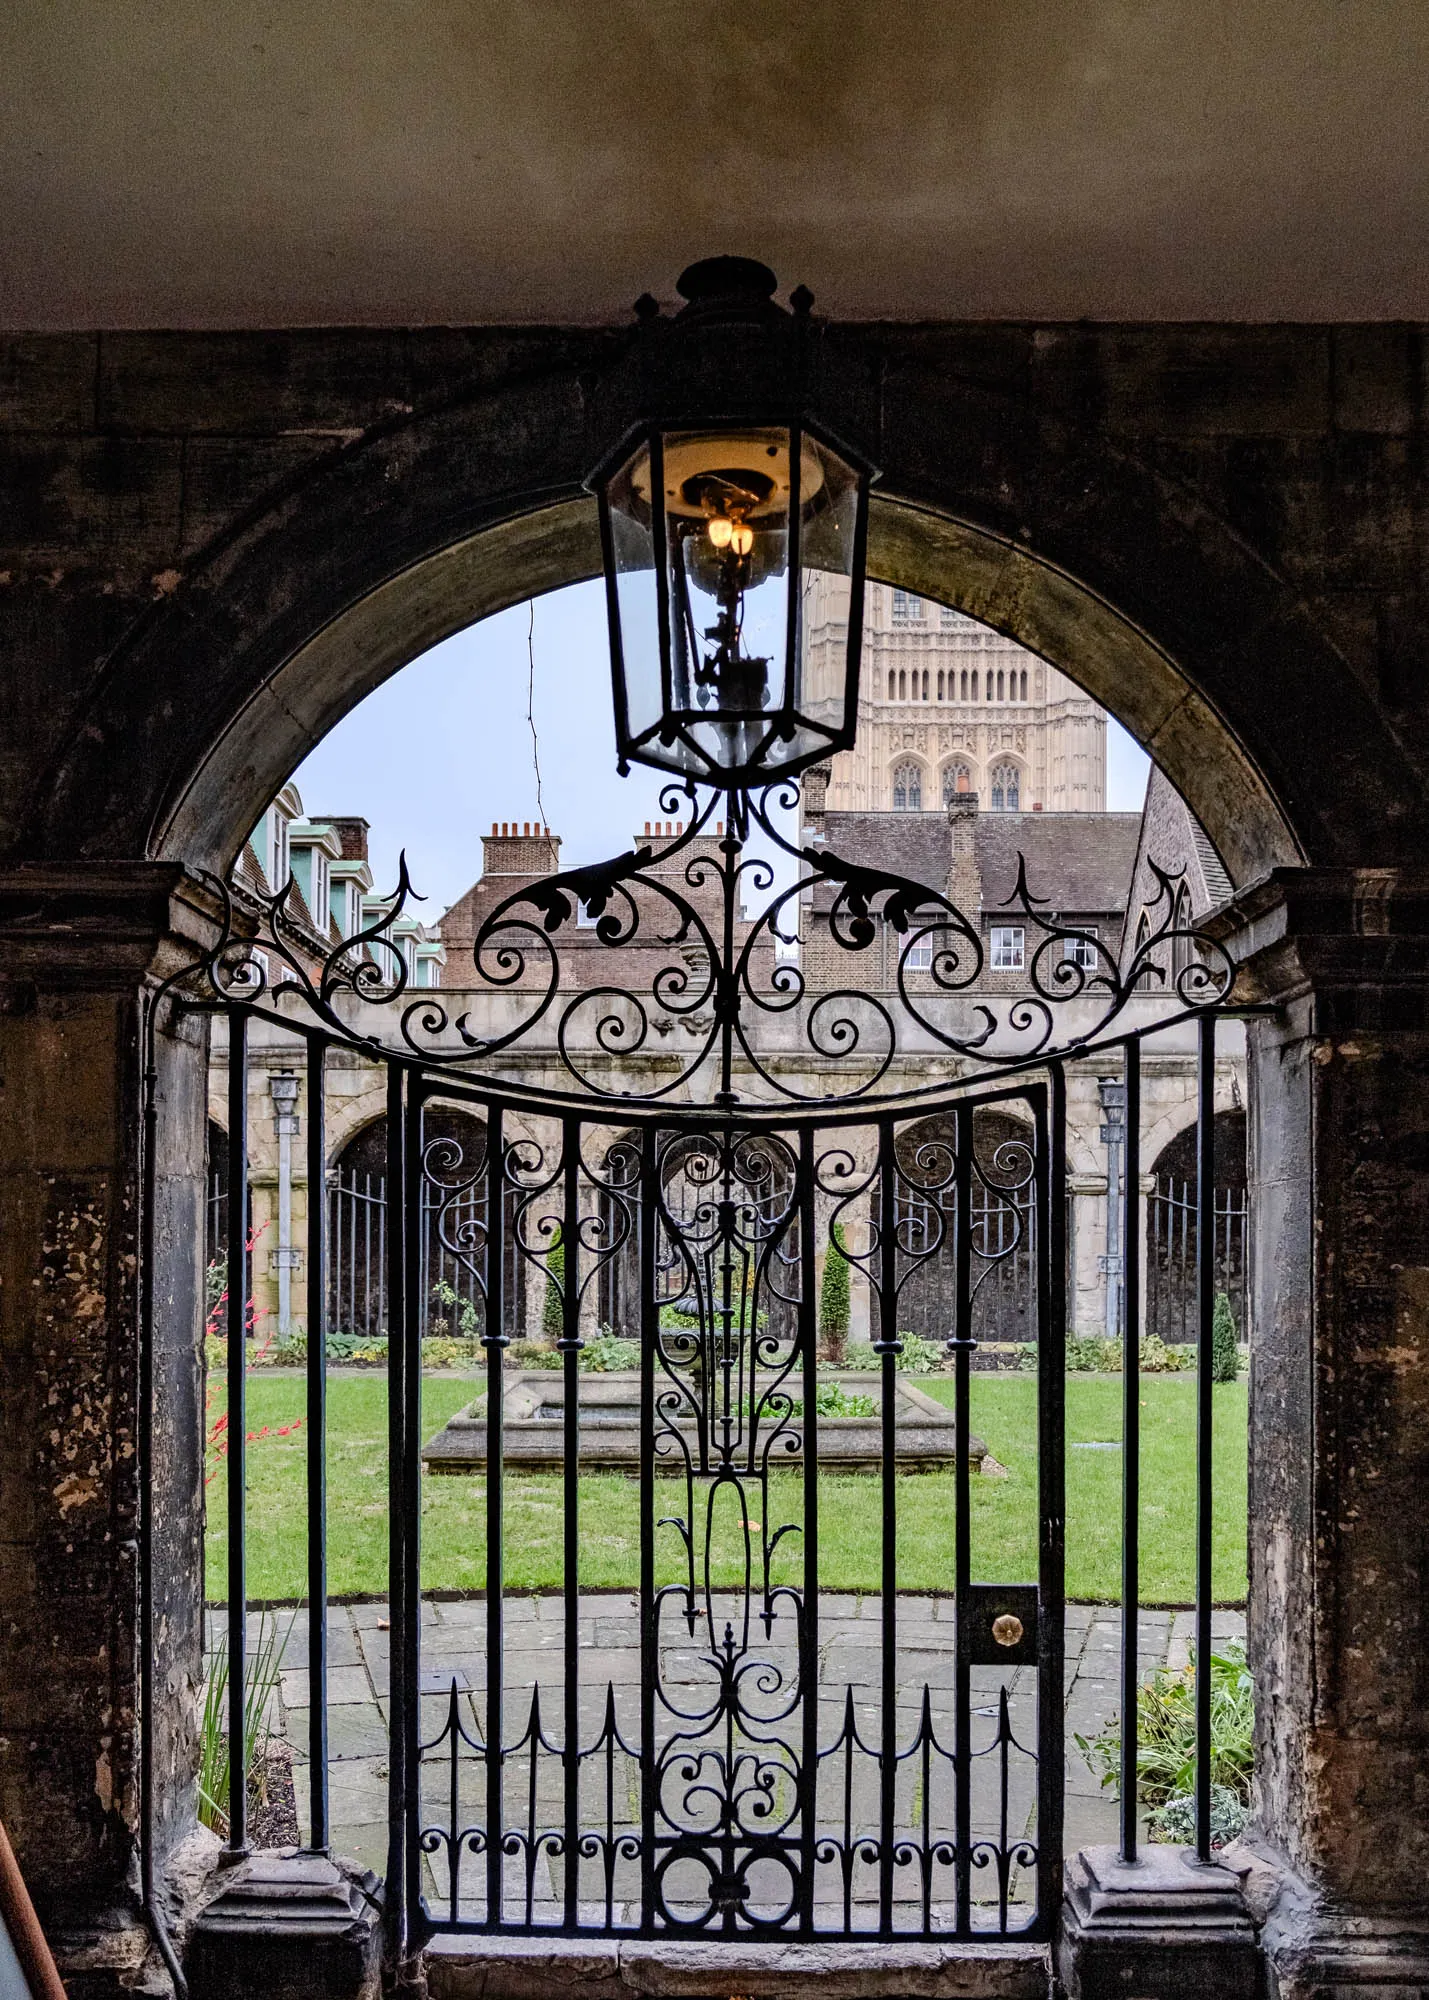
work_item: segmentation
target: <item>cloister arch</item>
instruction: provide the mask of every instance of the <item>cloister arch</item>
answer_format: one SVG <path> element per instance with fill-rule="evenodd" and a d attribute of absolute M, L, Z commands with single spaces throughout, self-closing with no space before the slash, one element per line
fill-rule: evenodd
<path fill-rule="evenodd" d="M 371 428 L 224 533 L 171 583 L 111 655 L 90 702 L 31 794 L 30 844 L 48 855 L 138 854 L 222 866 L 279 783 L 342 714 L 417 653 L 490 612 L 597 572 L 596 514 L 579 481 L 599 453 L 569 364 L 444 408 Z M 870 519 L 869 570 L 876 578 L 954 605 L 1065 669 L 1143 741 L 1198 814 L 1238 883 L 1297 859 L 1337 860 L 1347 841 L 1338 802 L 1352 787 L 1393 855 L 1422 839 L 1410 806 L 1419 786 L 1363 689 L 1296 591 L 1220 520 L 1094 431 L 1043 435 L 1021 402 L 911 367 L 878 423 L 882 478 Z M 849 424 L 869 418 L 850 390 Z"/>
<path fill-rule="evenodd" d="M 1254 1169 L 1265 1214 L 1256 1336 L 1274 1388 L 1257 1414 L 1252 1651 L 1274 1693 L 1261 1725 L 1262 1818 L 1309 1876 L 1371 1906 L 1424 1879 L 1422 1649 L 1378 1566 L 1423 1564 L 1412 1534 L 1415 1400 L 1404 1392 L 1400 1315 L 1423 1311 L 1402 1258 L 1423 1223 L 1421 1064 L 1408 1032 L 1422 1017 L 1422 969 L 1400 941 L 1422 925 L 1423 889 L 1408 868 L 1429 856 L 1406 537 L 1386 526 L 1406 498 L 1411 362 L 1337 367 L 1372 350 L 1366 331 L 963 328 L 822 333 L 831 417 L 866 435 L 884 474 L 871 521 L 870 572 L 882 581 L 951 603 L 1067 670 L 1145 743 L 1211 834 L 1238 889 L 1274 865 L 1286 875 L 1237 911 L 1258 994 L 1282 1009 L 1251 1024 Z M 430 644 L 491 611 L 596 571 L 594 512 L 578 483 L 603 446 L 588 393 L 623 334 L 550 329 L 447 336 L 407 370 L 330 335 L 303 376 L 291 336 L 269 335 L 237 417 L 217 410 L 212 363 L 176 336 L 148 417 L 99 421 L 78 398 L 54 462 L 99 463 L 116 482 L 129 456 L 183 465 L 182 531 L 126 490 L 70 517 L 14 513 L 29 591 L 12 654 L 26 694 L 6 709 L 0 841 L 15 864 L 12 976 L 38 989 L 7 1015 L 8 1079 L 26 1109 L 9 1143 L 7 1233 L 37 1273 L 50 1255 L 30 1193 L 102 1162 L 112 1173 L 115 1242 L 137 1203 L 136 1113 L 110 1077 L 133 1057 L 135 992 L 169 949 L 169 911 L 137 906 L 180 863 L 220 866 L 305 750 L 368 691 Z M 133 1700 L 142 1639 L 76 1680 L 78 1709 L 39 1717 L 34 1734 L 57 1771 L 22 1831 L 22 1860 L 57 1880 L 123 1877 L 129 1837 L 117 1810 L 93 1810 L 99 1715 Z M 190 1340 L 152 1359 L 166 1397 L 154 1488 L 164 1675 L 196 1655 L 192 1527 L 197 1385 Z M 195 1044 L 163 1050 L 176 1082 L 162 1103 L 157 1287 L 185 1328 L 194 1321 L 202 1139 Z M 68 1582 L 40 1574 L 12 1623 L 20 1666 L 38 1682 L 72 1603 Z M 184 1800 L 193 1704 L 160 1703 L 155 1794 L 162 1846 Z M 117 1381 L 135 1379 L 134 1311 L 118 1274 L 111 1279 L 103 1364 Z M 105 923 L 103 963 L 81 926 L 35 919 L 38 895 Z M 84 1081 L 84 1119 L 34 1116 L 74 1075 Z M 85 377 L 112 384 L 118 364 L 75 342 Z M 134 1760 L 106 1740 L 101 1766 L 132 1787 Z M 50 994 L 64 994 L 66 1062 L 57 1064 Z M 16 1398 L 10 1431 L 31 1452 L 29 1405 Z M 127 1459 L 98 1490 L 127 1507 Z M 96 1589 L 120 1602 L 95 1535 Z M 211 435 L 228 484 L 200 470 Z M 1373 1204 L 1363 1199 L 1365 1161 L 1380 1165 Z M 77 1800 L 95 1829 L 80 1851 Z M 7 1802 L 33 1789 L 13 1773 Z"/>

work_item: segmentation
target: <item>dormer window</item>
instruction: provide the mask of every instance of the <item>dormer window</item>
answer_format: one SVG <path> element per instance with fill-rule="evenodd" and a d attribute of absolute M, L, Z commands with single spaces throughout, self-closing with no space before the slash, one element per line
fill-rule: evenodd
<path fill-rule="evenodd" d="M 268 843 L 264 866 L 270 889 L 275 893 L 285 885 L 291 872 L 289 837 L 289 819 L 275 802 L 268 815 Z"/>

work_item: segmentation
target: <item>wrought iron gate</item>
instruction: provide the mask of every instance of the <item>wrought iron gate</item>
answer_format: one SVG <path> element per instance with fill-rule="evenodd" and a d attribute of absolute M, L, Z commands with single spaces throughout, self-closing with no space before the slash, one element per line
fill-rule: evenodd
<path fill-rule="evenodd" d="M 1127 1089 L 1123 1713 L 1135 1714 L 1140 1047 L 1145 1034 L 1194 1020 L 1202 1125 L 1214 1107 L 1215 1035 L 1234 971 L 1214 944 L 1183 953 L 1160 1011 L 1146 997 L 1178 938 L 1169 880 L 1164 921 L 1123 965 L 1078 933 L 1076 958 L 1018 878 L 1016 907 L 1043 938 L 1023 994 L 987 997 L 978 930 L 937 891 L 801 851 L 807 873 L 737 939 L 733 914 L 747 869 L 738 827 L 687 860 L 686 884 L 716 883 L 724 925 L 672 886 L 669 859 L 700 837 L 712 804 L 651 872 L 648 851 L 521 890 L 491 916 L 476 943 L 475 974 L 523 1005 L 486 1036 L 379 964 L 382 923 L 311 966 L 284 924 L 282 893 L 257 912 L 265 955 L 228 899 L 222 937 L 203 965 L 173 979 L 154 1005 L 206 1009 L 227 1023 L 227 1217 L 247 1213 L 248 1044 L 256 1023 L 302 1045 L 309 1188 L 326 1186 L 328 1054 L 358 1050 L 387 1075 L 385 1305 L 388 1329 L 390 1690 L 388 1920 L 402 1950 L 439 1931 L 979 1938 L 1049 1936 L 1061 1894 L 1067 1083 L 1082 1058 L 1119 1065 Z M 433 1240 L 477 1306 L 485 1369 L 464 1431 L 485 1540 L 482 1687 L 426 1658 L 423 1641 L 421 1373 Z M 982 1304 L 1015 1265 L 1037 1354 L 1037 1541 L 1016 1575 L 992 1574 L 975 1537 L 972 1365 Z M 544 1398 L 560 1521 L 561 1587 L 537 1603 L 508 1586 L 514 1439 L 505 1353 L 526 1322 L 512 1307 L 523 1271 L 559 1293 L 558 1370 Z M 591 1032 L 576 1033 L 591 992 L 564 993 L 550 937 L 583 908 L 613 948 L 672 909 L 682 966 L 649 990 L 698 1039 L 694 1053 L 655 1089 L 626 1090 L 608 1056 L 644 1042 L 651 1001 L 602 988 Z M 903 939 L 897 1003 L 857 989 L 815 995 L 777 959 L 756 990 L 753 944 L 812 879 L 836 884 L 831 933 L 843 951 L 864 951 L 885 924 Z M 242 1741 L 245 1697 L 245 1298 L 234 1285 L 226 1305 L 229 1460 L 227 1582 L 230 1741 Z M 325 1606 L 327 1205 L 317 1200 L 307 1249 L 308 1605 Z M 818 1354 L 818 1271 L 835 1246 L 856 1275 L 876 1364 L 856 1415 L 834 1400 Z M 618 1267 L 635 1257 L 636 1365 L 601 1403 L 582 1395 L 581 1355 Z M 914 1646 L 901 1533 L 912 1478 L 942 1482 L 934 1583 L 918 1606 L 950 1643 Z M 918 1286 L 945 1311 L 943 1405 L 911 1405 L 901 1368 L 903 1308 Z M 310 1618 L 309 1833 L 314 1848 L 329 1844 L 326 1624 Z M 1198 1633 L 1209 1656 L 1211 1259 L 1199 1279 L 1203 1446 L 1198 1465 Z M 827 1534 L 829 1492 L 854 1479 L 878 1588 L 842 1594 Z M 792 1090 L 749 1025 L 750 1010 L 796 1018 L 819 1087 Z M 630 1574 L 597 1562 L 604 1511 L 634 1508 Z M 502 1078 L 490 1060 L 545 1021 L 528 1076 Z M 1201 1844 L 1209 1852 L 1209 1711 L 1199 1691 Z M 1135 1726 L 1125 1730 L 1124 1845 L 1135 1851 Z M 900 1078 L 896 1016 L 921 1038 Z M 245 1844 L 244 1789 L 235 1784 L 229 1845 Z M 607 1433 L 623 1424 L 633 1441 L 622 1472 Z M 1197 1199 L 1211 1217 L 1211 1155 L 1205 1147 Z"/>
<path fill-rule="evenodd" d="M 480 1160 L 421 1144 L 421 1103 L 454 1095 L 447 1077 L 408 1082 L 408 1215 L 420 1213 L 422 1183 L 438 1187 L 463 1221 L 460 1252 L 496 1326 L 506 1231 L 533 1262 L 563 1244 L 561 1504 L 566 1518 L 558 1642 L 538 1674 L 512 1682 L 504 1568 L 503 1333 L 489 1336 L 486 1403 L 486 1700 L 451 1682 L 430 1730 L 407 1701 L 409 1895 L 435 1928 L 780 1934 L 997 1934 L 1042 1924 L 1059 1893 L 1062 1748 L 1060 1292 L 1050 1281 L 1064 1236 L 1056 1140 L 1060 1078 L 962 1098 L 948 1111 L 952 1136 L 900 1155 L 901 1120 L 749 1123 L 734 1119 L 651 1118 L 636 1130 L 572 1116 L 544 1122 L 488 1098 L 479 1099 L 487 1140 Z M 1042 1441 L 1038 1572 L 998 1581 L 975 1563 L 971 1520 L 970 1325 L 978 1289 L 1029 1233 L 1036 1265 Z M 840 1618 L 831 1641 L 820 1562 L 820 1479 L 838 1471 L 820 1415 L 816 1269 L 836 1229 L 866 1281 L 873 1317 L 879 1472 L 862 1475 L 879 1518 L 877 1587 L 867 1619 Z M 938 1258 L 956 1267 L 959 1308 L 946 1333 L 955 1358 L 948 1437 L 945 1608 L 957 1644 L 931 1663 L 900 1644 L 899 1500 L 908 1476 L 899 1405 L 898 1301 L 910 1278 Z M 583 1571 L 581 1312 L 605 1261 L 638 1244 L 643 1318 L 633 1407 L 640 1553 L 629 1596 L 592 1593 Z M 991 1101 L 1023 1112 L 1025 1136 L 978 1156 L 974 1109 Z M 430 1688 L 411 1584 L 404 1622 L 408 1687 Z M 414 1580 L 420 1560 L 416 1487 L 406 1488 L 404 1574 Z M 626 1655 L 618 1678 L 604 1669 L 610 1650 Z"/>

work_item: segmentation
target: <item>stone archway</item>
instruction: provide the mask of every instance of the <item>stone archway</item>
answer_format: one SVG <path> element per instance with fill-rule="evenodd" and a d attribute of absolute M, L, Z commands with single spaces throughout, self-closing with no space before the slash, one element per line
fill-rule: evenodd
<path fill-rule="evenodd" d="M 874 576 L 964 609 L 1066 669 L 1145 741 L 1209 830 L 1235 883 L 1254 990 L 1283 1009 L 1252 1028 L 1252 1180 L 1267 1217 L 1256 1266 L 1258 1362 L 1275 1388 L 1258 1418 L 1255 1653 L 1272 1688 L 1261 1763 L 1266 1816 L 1298 1864 L 1344 1897 L 1374 1904 L 1427 1874 L 1414 1751 L 1422 1745 L 1423 1655 L 1399 1594 L 1370 1583 L 1384 1552 L 1417 1577 L 1414 1397 L 1404 1392 L 1403 1329 L 1424 1316 L 1403 1246 L 1423 1234 L 1422 977 L 1400 940 L 1420 936 L 1429 821 L 1415 748 L 1413 598 L 1384 550 L 1386 511 L 1407 502 L 1394 416 L 1377 459 L 1375 397 L 1302 386 L 1364 341 L 1311 330 L 849 328 L 819 334 L 831 415 L 871 439 L 885 474 L 869 549 Z M 548 329 L 463 336 L 396 364 L 342 335 L 239 344 L 252 375 L 219 412 L 208 351 L 177 340 L 146 360 L 152 411 L 37 419 L 58 464 L 83 464 L 90 439 L 119 497 L 16 529 L 27 569 L 11 660 L 26 692 L 4 716 L 11 975 L 26 991 L 5 1018 L 7 1081 L 17 1108 L 0 1162 L 17 1299 L 49 1281 L 53 1243 L 98 1217 L 103 1310 L 75 1327 L 75 1409 L 99 1381 L 161 1384 L 159 1435 L 107 1459 L 89 1509 L 58 1514 L 33 1395 L 16 1397 L 6 1432 L 35 1494 L 35 1530 L 92 1564 L 93 1596 L 119 1606 L 126 1586 L 111 1525 L 147 1496 L 159 1614 L 147 1636 L 116 1616 L 115 1638 L 25 1735 L 31 1764 L 6 1766 L 6 1804 L 47 1883 L 121 1884 L 131 1853 L 134 1758 L 97 1718 L 133 1708 L 144 1656 L 162 1693 L 147 1806 L 161 1847 L 182 1821 L 192 1756 L 198 1319 L 203 1171 L 201 1049 L 176 1034 L 161 1048 L 158 1214 L 149 1284 L 165 1310 L 158 1351 L 140 1356 L 126 1250 L 142 1179 L 137 1110 L 115 1079 L 133 1073 L 140 995 L 204 929 L 183 866 L 221 867 L 275 785 L 345 710 L 418 650 L 480 614 L 595 570 L 593 515 L 579 482 L 600 451 L 588 391 L 626 335 Z M 38 1566 L 12 1621 L 16 1681 L 39 1688 L 73 1607 L 68 1575 Z M 151 458 L 184 469 L 137 504 L 122 479 Z M 114 364 L 76 344 L 81 375 L 113 386 Z M 1382 376 L 1407 412 L 1419 391 L 1385 359 Z M 83 1081 L 83 1109 L 50 1115 L 72 1078 Z M 1370 1200 L 1353 1170 L 1365 1155 L 1383 1164 Z"/>
<path fill-rule="evenodd" d="M 595 512 L 579 485 L 602 445 L 583 419 L 585 378 L 565 359 L 497 389 L 370 430 L 257 509 L 166 585 L 160 601 L 126 633 L 33 799 L 27 844 L 38 853 L 154 855 L 222 867 L 276 785 L 349 707 L 423 648 L 505 605 L 596 572 Z M 855 431 L 875 417 L 883 478 L 870 522 L 870 574 L 963 610 L 1047 657 L 1125 722 L 1189 800 L 1237 882 L 1302 858 L 1337 861 L 1348 849 L 1336 799 L 1353 790 L 1394 853 L 1420 840 L 1405 757 L 1297 591 L 1249 553 L 1229 526 L 1098 432 L 1067 423 L 1044 434 L 1017 395 L 992 393 L 905 360 L 896 399 L 876 413 L 832 364 L 853 375 L 868 335 L 830 331 L 831 415 Z M 1312 683 L 1320 698 L 1308 709 L 1296 692 Z"/>

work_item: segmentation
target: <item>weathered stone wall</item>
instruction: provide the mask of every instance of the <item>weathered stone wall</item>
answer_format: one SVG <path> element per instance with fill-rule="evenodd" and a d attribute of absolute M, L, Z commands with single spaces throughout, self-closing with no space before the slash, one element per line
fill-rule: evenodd
<path fill-rule="evenodd" d="M 1194 808 L 1242 888 L 1273 862 L 1288 935 L 1331 939 L 1311 966 L 1268 942 L 1264 991 L 1291 1010 L 1257 1037 L 1257 1335 L 1277 1329 L 1254 1384 L 1254 1637 L 1262 1679 L 1263 1827 L 1282 1852 L 1352 1906 L 1399 1908 L 1424 1893 L 1425 1668 L 1426 1290 L 1423 1047 L 1429 977 L 1415 871 L 1429 862 L 1425 330 L 1415 327 L 849 327 L 814 336 L 822 413 L 882 465 L 869 565 L 881 579 L 954 603 L 1065 668 L 1138 734 Z M 413 653 L 478 615 L 597 568 L 594 512 L 580 482 L 629 413 L 604 399 L 605 370 L 636 337 L 620 330 L 439 331 L 22 337 L 0 349 L 0 855 L 5 875 L 0 1334 L 12 1386 L 0 1413 L 0 1498 L 7 1586 L 0 1666 L 0 1809 L 41 1892 L 119 1892 L 134 1822 L 136 1440 L 137 1005 L 174 925 L 168 909 L 136 926 L 112 865 L 160 858 L 223 866 L 280 781 L 341 714 Z M 161 1824 L 182 1815 L 197 1593 L 196 1208 L 202 1141 L 201 1058 L 178 1044 L 164 1052 L 164 1090 L 157 1372 L 169 1401 L 154 1442 Z M 1357 885 L 1311 908 L 1295 888 L 1319 868 Z"/>

